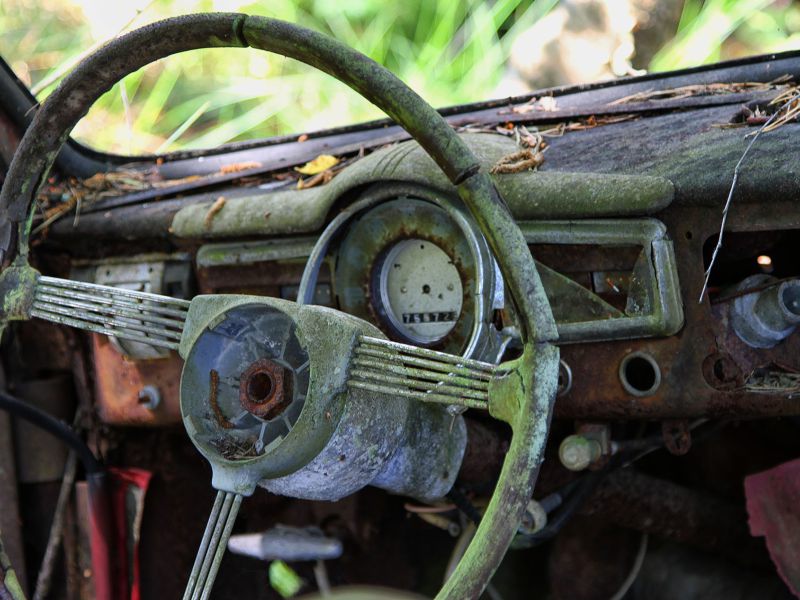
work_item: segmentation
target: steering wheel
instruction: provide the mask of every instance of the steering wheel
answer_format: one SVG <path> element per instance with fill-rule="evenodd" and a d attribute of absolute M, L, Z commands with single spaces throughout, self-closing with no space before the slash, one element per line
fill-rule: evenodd
<path fill-rule="evenodd" d="M 314 334 L 321 345 L 341 343 L 331 338 L 344 335 L 349 341 L 337 349 L 347 371 L 363 344 L 379 345 L 389 357 L 402 355 L 448 367 L 438 370 L 450 389 L 471 372 L 480 370 L 486 402 L 474 400 L 475 395 L 456 393 L 443 399 L 436 394 L 409 395 L 410 401 L 453 403 L 486 408 L 492 416 L 510 424 L 513 436 L 493 497 L 463 558 L 436 598 L 477 598 L 492 577 L 516 533 L 533 490 L 543 455 L 556 391 L 559 360 L 556 329 L 550 307 L 527 244 L 501 197 L 474 155 L 440 115 L 394 75 L 370 59 L 324 35 L 283 21 L 239 14 L 217 13 L 185 16 L 154 23 L 112 41 L 84 60 L 43 104 L 17 150 L 0 195 L 0 248 L 8 266 L 0 275 L 1 326 L 9 320 L 39 317 L 81 328 L 176 348 L 186 360 L 180 401 L 187 430 L 200 451 L 212 461 L 218 497 L 185 598 L 207 598 L 241 498 L 255 488 L 196 436 L 195 398 L 189 398 L 185 384 L 193 351 L 203 338 L 201 321 L 207 324 L 210 312 L 261 302 L 287 316 L 301 328 L 305 318 L 314 322 Z M 303 307 L 284 301 L 235 296 L 197 296 L 191 303 L 166 297 L 41 276 L 28 265 L 28 245 L 36 196 L 74 125 L 103 93 L 126 75 L 158 59 L 178 52 L 209 47 L 249 47 L 281 54 L 320 69 L 352 87 L 406 129 L 448 177 L 475 218 L 499 264 L 509 294 L 519 315 L 523 353 L 519 358 L 496 367 L 424 349 L 379 340 L 380 334 L 351 316 L 321 307 Z M 347 396 L 345 381 L 328 402 L 327 396 L 309 409 L 308 398 L 303 413 L 330 408 Z M 313 368 L 310 388 L 332 386 L 324 377 L 335 377 L 327 364 Z M 257 478 L 274 467 L 274 462 L 255 458 L 245 461 Z M 17 253 L 10 254 L 16 238 Z"/>

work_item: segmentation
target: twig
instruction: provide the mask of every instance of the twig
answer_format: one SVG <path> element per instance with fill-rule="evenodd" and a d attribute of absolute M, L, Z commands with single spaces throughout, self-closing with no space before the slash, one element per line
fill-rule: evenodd
<path fill-rule="evenodd" d="M 61 545 L 64 527 L 64 518 L 75 480 L 77 461 L 77 457 L 74 451 L 69 451 L 55 511 L 43 560 L 37 579 L 33 600 L 44 600 L 49 594 L 58 551 Z"/>
<path fill-rule="evenodd" d="M 73 221 L 73 227 L 77 227 L 79 222 L 82 205 L 82 196 L 77 193 L 73 186 L 68 184 L 69 189 L 72 197 L 76 199 L 75 213 Z"/>
<path fill-rule="evenodd" d="M 709 265 L 705 273 L 704 283 L 698 301 L 701 304 L 707 289 L 713 267 L 722 245 L 724 232 L 734 192 L 738 179 L 740 168 L 753 145 L 759 137 L 773 121 L 777 118 L 779 114 L 791 104 L 800 98 L 800 93 L 793 96 L 787 101 L 776 111 L 768 119 L 758 130 L 754 135 L 741 156 L 734 169 L 733 177 L 727 198 L 722 213 L 722 217 L 718 239 L 710 260 Z"/>

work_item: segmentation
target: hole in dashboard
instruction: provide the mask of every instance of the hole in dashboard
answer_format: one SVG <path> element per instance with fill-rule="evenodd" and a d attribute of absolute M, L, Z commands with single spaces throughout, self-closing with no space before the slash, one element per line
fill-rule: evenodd
<path fill-rule="evenodd" d="M 726 232 L 709 280 L 709 295 L 712 300 L 726 289 L 739 283 L 749 276 L 760 274 L 768 274 L 778 279 L 800 276 L 800 229 L 785 230 L 732 232 Z M 704 269 L 708 268 L 719 235 L 713 235 L 704 242 L 703 249 Z"/>
<path fill-rule="evenodd" d="M 633 395 L 641 397 L 652 395 L 659 388 L 661 381 L 661 373 L 658 364 L 652 356 L 643 352 L 633 352 L 625 357 L 620 365 L 619 374 L 622 385 L 627 392 Z"/>

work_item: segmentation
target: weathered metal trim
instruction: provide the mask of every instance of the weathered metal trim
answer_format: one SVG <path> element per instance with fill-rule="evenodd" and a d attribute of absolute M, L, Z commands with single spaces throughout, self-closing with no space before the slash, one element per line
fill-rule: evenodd
<path fill-rule="evenodd" d="M 178 350 L 189 301 L 113 287 L 48 277 L 39 276 L 30 315 L 39 318 L 85 330 L 174 350 Z"/>
<path fill-rule="evenodd" d="M 520 222 L 519 225 L 527 242 L 533 244 L 557 244 L 640 245 L 650 255 L 649 274 L 649 291 L 655 301 L 649 314 L 642 316 L 626 316 L 595 321 L 557 324 L 560 343 L 599 341 L 673 335 L 682 328 L 684 316 L 673 245 L 667 234 L 667 228 L 657 219 L 614 220 L 552 221 Z"/>
<path fill-rule="evenodd" d="M 198 268 L 229 266 L 293 259 L 307 259 L 311 254 L 317 238 L 311 237 L 303 237 L 301 238 L 241 242 L 206 244 L 199 248 L 196 257 L 196 263 Z"/>
<path fill-rule="evenodd" d="M 488 409 L 489 380 L 495 370 L 494 365 L 431 350 L 360 335 L 353 357 L 347 386 L 393 396 L 399 396 L 419 401 L 482 409 Z"/>
<path fill-rule="evenodd" d="M 453 194 L 455 190 L 434 163 L 416 142 L 408 142 L 374 152 L 348 167 L 328 184 L 305 190 L 287 189 L 260 191 L 230 198 L 209 224 L 205 218 L 213 201 L 189 203 L 177 210 L 170 226 L 172 235 L 183 238 L 220 238 L 247 235 L 278 235 L 315 232 L 323 226 L 327 216 L 338 200 L 353 190 L 370 184 L 389 181 L 423 185 L 439 193 Z M 662 177 L 610 174 L 526 171 L 520 173 L 491 176 L 512 215 L 519 220 L 534 219 L 597 218 L 654 214 L 670 205 L 674 197 L 674 187 L 670 181 Z M 486 172 L 502 157 L 520 149 L 513 139 L 495 134 L 459 134 L 459 138 L 475 155 Z"/>

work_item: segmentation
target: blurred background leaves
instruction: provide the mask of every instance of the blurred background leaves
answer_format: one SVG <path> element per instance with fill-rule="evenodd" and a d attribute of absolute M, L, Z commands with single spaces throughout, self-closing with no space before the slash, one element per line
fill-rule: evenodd
<path fill-rule="evenodd" d="M 41 101 L 86 52 L 126 31 L 163 17 L 202 11 L 237 11 L 289 20 L 332 35 L 388 67 L 436 107 L 522 93 L 535 88 L 643 72 L 668 70 L 747 55 L 800 48 L 800 3 L 786 0 L 409 0 L 271 0 L 267 2 L 231 0 L 1 0 L 0 5 L 0 53 Z M 183 54 L 165 59 L 127 77 L 101 98 L 73 133 L 77 139 L 98 148 L 125 154 L 148 153 L 211 147 L 234 141 L 320 129 L 381 117 L 380 112 L 339 82 L 288 59 L 255 51 L 216 49 Z"/>

